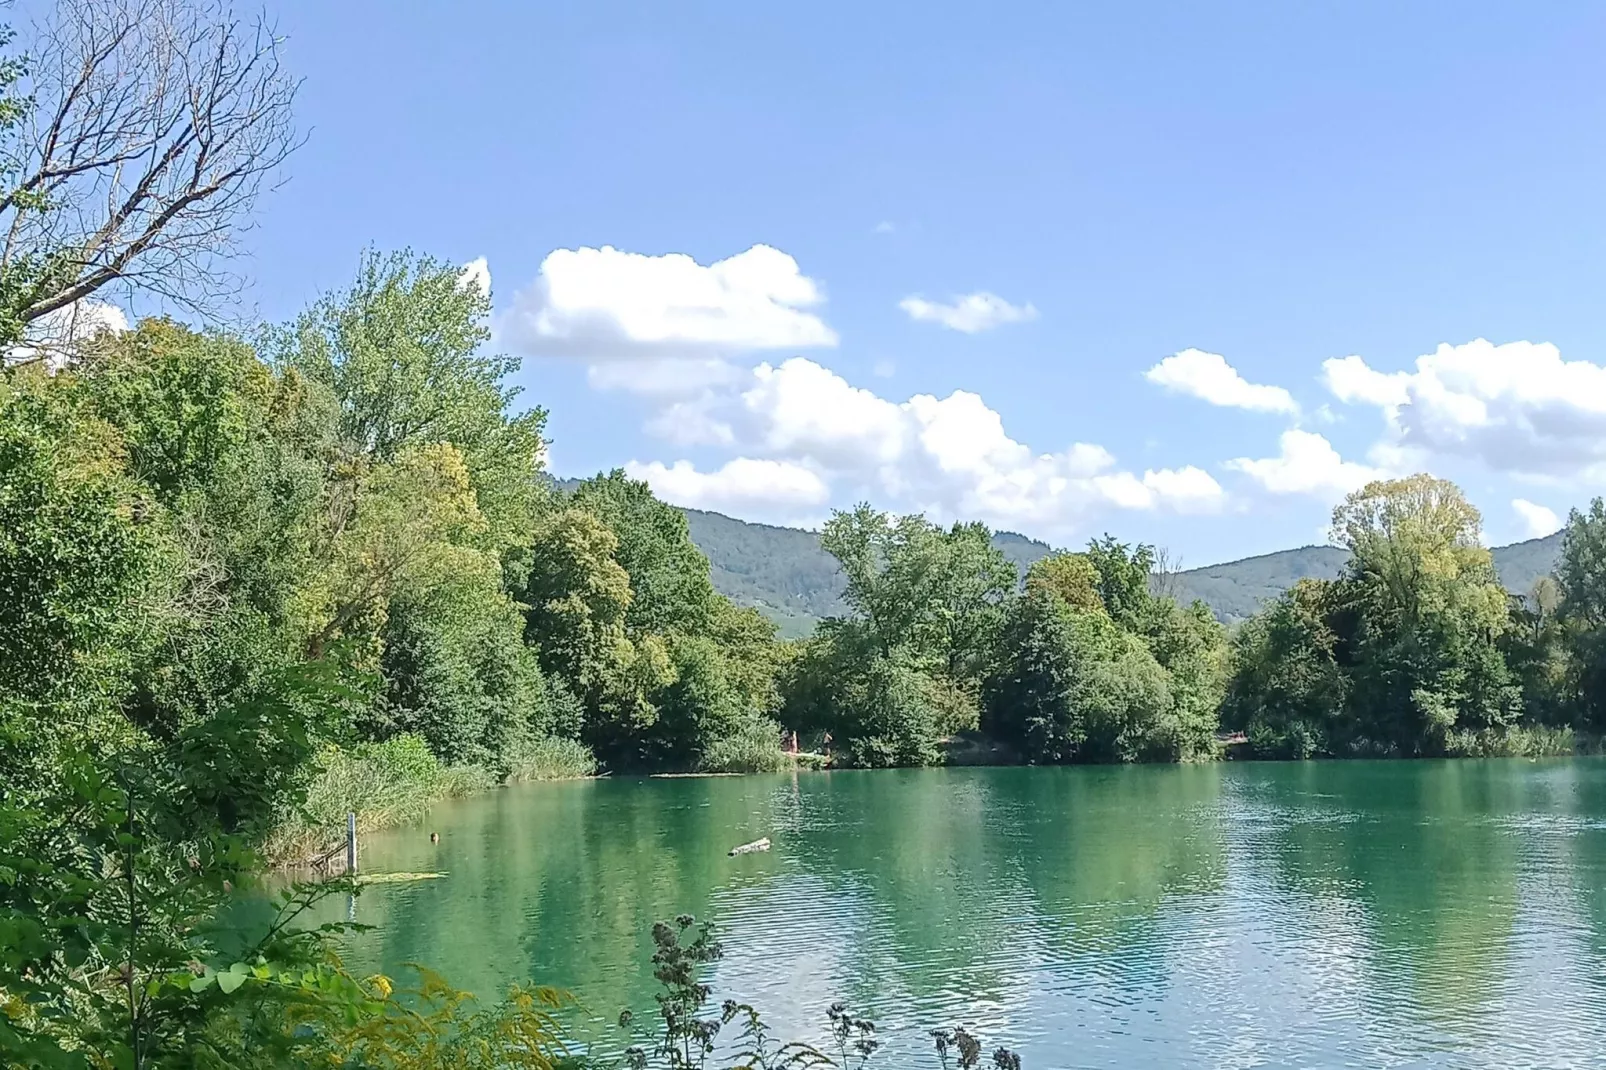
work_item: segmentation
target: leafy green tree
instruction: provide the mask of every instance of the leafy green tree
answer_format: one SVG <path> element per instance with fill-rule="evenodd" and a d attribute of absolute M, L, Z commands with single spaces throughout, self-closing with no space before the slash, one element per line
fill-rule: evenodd
<path fill-rule="evenodd" d="M 1093 612 L 1067 604 L 1051 586 L 1030 583 L 1025 594 L 1012 605 L 999 639 L 999 652 L 983 691 L 981 728 L 995 739 L 1012 744 L 1027 761 L 1046 763 L 1067 762 L 1078 756 L 1087 734 L 1084 709 L 1085 675 L 1102 635 L 1112 629 L 1101 609 Z"/>
<path fill-rule="evenodd" d="M 1105 612 L 1105 606 L 1099 591 L 1102 585 L 1101 575 L 1087 554 L 1055 553 L 1034 563 L 1028 571 L 1025 584 L 1028 591 L 1039 591 L 1053 594 L 1069 607 L 1090 611 Z"/>
<path fill-rule="evenodd" d="M 316 660 L 332 640 L 372 641 L 382 627 L 391 600 L 402 592 L 423 590 L 497 563 L 488 548 L 488 525 L 481 515 L 463 454 L 449 443 L 410 446 L 390 461 L 367 466 L 351 493 L 337 493 L 321 543 L 322 572 L 299 593 L 298 611 L 306 623 L 308 656 Z"/>
<path fill-rule="evenodd" d="M 723 650 L 712 638 L 677 636 L 670 641 L 668 651 L 673 673 L 665 687 L 652 697 L 658 712 L 652 743 L 654 765 L 685 769 L 697 767 L 705 753 L 719 740 L 739 735 L 747 724 L 757 719 L 759 714 L 744 704 L 742 695 L 732 686 Z"/>
<path fill-rule="evenodd" d="M 129 715 L 168 734 L 185 719 L 205 716 L 265 672 L 287 665 L 301 653 L 294 608 L 296 591 L 313 568 L 312 537 L 323 488 L 323 467 L 317 452 L 325 430 L 300 376 L 275 374 L 245 344 L 225 336 L 196 333 L 169 321 L 151 320 L 122 335 L 104 335 L 85 346 L 70 379 L 90 410 L 117 430 L 124 445 L 124 465 L 149 491 L 148 521 L 165 559 L 146 604 L 152 616 L 146 627 L 161 634 L 137 672 Z"/>
<path fill-rule="evenodd" d="M 1592 629 L 1606 627 L 1606 502 L 1598 497 L 1592 500 L 1587 510 L 1571 510 L 1563 532 L 1561 552 L 1557 563 L 1556 580 L 1559 586 L 1559 609 L 1566 618 Z"/>
<path fill-rule="evenodd" d="M 151 504 L 144 490 L 121 469 L 121 443 L 114 430 L 85 411 L 67 381 L 37 381 L 19 375 L 0 381 L 0 792 L 15 785 L 53 783 L 63 754 L 76 749 L 118 750 L 136 743 L 140 734 L 118 709 L 131 688 L 135 663 L 147 643 L 142 605 L 161 551 L 145 516 Z"/>
<path fill-rule="evenodd" d="M 1029 584 L 1024 596 L 1013 602 L 984 691 L 983 726 L 988 733 L 1015 746 L 1029 762 L 1094 761 L 1098 762 L 1173 761 L 1207 753 L 1212 743 L 1217 708 L 1188 705 L 1199 682 L 1184 673 L 1205 677 L 1211 654 L 1205 640 L 1193 632 L 1193 616 L 1170 603 L 1182 638 L 1173 637 L 1175 673 L 1158 662 L 1142 637 L 1121 629 L 1102 609 L 1068 604 L 1053 587 L 1041 582 Z"/>
<path fill-rule="evenodd" d="M 624 622 L 633 597 L 629 575 L 615 558 L 619 539 L 591 513 L 569 508 L 544 519 L 535 530 L 528 550 L 530 562 L 524 587 L 514 595 L 526 607 L 526 639 L 538 648 L 544 669 L 572 682 L 582 694 L 597 684 L 627 641 Z"/>
<path fill-rule="evenodd" d="M 780 697 L 777 678 L 786 654 L 776 638 L 777 628 L 774 622 L 752 607 L 739 607 L 723 596 L 717 596 L 712 605 L 711 618 L 707 634 L 719 648 L 725 660 L 726 675 L 744 708 L 770 715 L 780 707 Z"/>
<path fill-rule="evenodd" d="M 981 524 L 957 524 L 947 532 L 916 515 L 893 519 L 862 504 L 850 512 L 837 512 L 822 531 L 821 544 L 838 559 L 847 580 L 845 600 L 866 620 L 884 656 L 901 650 L 916 664 L 956 681 L 973 682 L 985 670 L 984 659 L 1002 615 L 1002 605 L 1019 580 L 1014 568 L 990 542 L 990 532 Z"/>
<path fill-rule="evenodd" d="M 573 506 L 595 515 L 617 538 L 616 560 L 629 576 L 632 596 L 625 623 L 632 634 L 662 634 L 674 630 L 696 633 L 709 628 L 715 597 L 708 560 L 691 540 L 685 514 L 655 497 L 645 482 L 628 478 L 621 469 L 580 483 L 572 497 Z"/>
<path fill-rule="evenodd" d="M 382 636 L 385 649 L 380 662 L 386 691 L 371 717 L 366 734 L 382 739 L 401 732 L 415 732 L 429 741 L 430 749 L 442 762 L 498 768 L 504 755 L 524 739 L 546 733 L 552 726 L 548 694 L 535 651 L 523 643 L 525 618 L 502 590 L 492 561 L 477 574 L 465 574 L 452 581 L 402 595 L 391 602 Z"/>
<path fill-rule="evenodd" d="M 1154 598 L 1150 590 L 1150 577 L 1157 559 L 1153 547 L 1142 545 L 1132 547 L 1108 535 L 1090 542 L 1085 557 L 1094 570 L 1096 590 L 1102 605 L 1113 620 L 1127 631 L 1140 630 L 1149 613 Z"/>
<path fill-rule="evenodd" d="M 1153 598 L 1140 640 L 1148 654 L 1165 671 L 1175 735 L 1169 744 L 1179 758 L 1203 757 L 1212 751 L 1228 676 L 1228 651 L 1223 629 L 1202 601 L 1185 608 L 1169 598 Z"/>
<path fill-rule="evenodd" d="M 938 739 L 977 725 L 978 694 L 1004 613 L 1018 581 L 1016 570 L 991 543 L 990 532 L 980 524 L 957 524 L 946 531 L 918 516 L 894 518 L 863 505 L 834 515 L 822 533 L 821 544 L 837 558 L 847 579 L 845 599 L 858 616 L 824 633 L 835 649 L 824 660 L 835 663 L 851 694 L 841 699 L 843 715 L 835 718 L 841 740 L 864 760 L 879 765 L 901 754 L 920 764 L 932 760 Z M 872 695 L 891 695 L 891 711 L 873 710 Z M 918 730 L 932 735 L 918 748 L 908 742 Z"/>
<path fill-rule="evenodd" d="M 1578 686 L 1580 681 L 1574 657 L 1574 645 L 1579 634 L 1560 613 L 1562 602 L 1561 586 L 1552 575 L 1539 576 L 1526 594 L 1512 599 L 1510 610 L 1511 626 L 1501 635 L 1500 650 L 1522 693 L 1525 720 L 1552 726 L 1568 726 L 1579 718 Z"/>
<path fill-rule="evenodd" d="M 1372 744 L 1410 753 L 1442 752 L 1453 733 L 1499 731 L 1520 716 L 1522 699 L 1496 644 L 1508 625 L 1508 601 L 1481 540 L 1481 517 L 1452 483 L 1423 475 L 1373 483 L 1352 494 L 1334 512 L 1334 538 L 1352 552 L 1346 578 L 1358 626 L 1354 641 L 1353 706 L 1359 737 Z"/>
<path fill-rule="evenodd" d="M 1320 580 L 1303 579 L 1240 629 L 1232 645 L 1232 675 L 1222 708 L 1223 725 L 1245 732 L 1257 756 L 1303 758 L 1335 753 L 1349 733 L 1343 722 L 1348 699 L 1349 679 L 1338 662 L 1339 638 L 1329 622 L 1331 584 Z"/>
<path fill-rule="evenodd" d="M 457 268 L 425 256 L 368 252 L 351 287 L 325 296 L 290 326 L 270 333 L 265 344 L 279 367 L 296 368 L 330 393 L 337 408 L 335 478 L 359 479 L 366 466 L 394 463 L 408 450 L 449 442 L 460 452 L 493 545 L 503 547 L 518 543 L 549 497 L 543 479 L 545 410 L 534 408 L 511 415 L 519 391 L 504 382 L 517 365 L 516 358 L 484 355 L 490 297 Z"/>
<path fill-rule="evenodd" d="M 1105 762 L 1175 761 L 1194 755 L 1194 741 L 1184 732 L 1172 692 L 1172 678 L 1136 637 L 1120 632 L 1113 639 L 1109 657 L 1089 662 L 1083 692 L 1086 738 L 1082 755 L 1085 760 Z"/>
<path fill-rule="evenodd" d="M 852 728 L 845 741 L 847 758 L 851 764 L 864 767 L 917 766 L 934 764 L 941 758 L 937 746 L 944 711 L 929 676 L 887 657 L 876 657 L 846 684 L 842 720 Z"/>
<path fill-rule="evenodd" d="M 1576 718 L 1595 730 L 1606 725 L 1606 504 L 1597 496 L 1586 510 L 1571 510 L 1565 529 L 1556 573 L 1560 599 L 1556 614 L 1564 629 L 1564 640 L 1571 660 L 1569 704 L 1576 705 Z"/>

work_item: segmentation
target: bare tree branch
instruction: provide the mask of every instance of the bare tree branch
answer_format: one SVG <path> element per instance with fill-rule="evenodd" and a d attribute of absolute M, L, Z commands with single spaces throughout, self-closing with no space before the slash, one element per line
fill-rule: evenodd
<path fill-rule="evenodd" d="M 225 0 L 62 0 L 29 41 L 30 117 L 12 133 L 19 142 L 0 190 L 0 278 L 4 283 L 7 318 L 27 328 L 109 287 L 148 294 L 202 313 L 239 288 L 227 265 L 240 234 L 249 228 L 255 199 L 299 142 L 290 111 L 298 84 L 281 65 L 280 42 L 261 18 L 241 23 Z"/>

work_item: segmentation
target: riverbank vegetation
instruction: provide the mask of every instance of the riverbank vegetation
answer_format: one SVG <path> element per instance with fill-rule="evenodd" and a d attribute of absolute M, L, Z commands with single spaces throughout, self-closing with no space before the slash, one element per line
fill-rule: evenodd
<path fill-rule="evenodd" d="M 14 1065 L 76 1067 L 214 1065 L 557 1065 L 548 1023 L 557 995 L 523 988 L 497 1011 L 470 1012 L 457 992 L 430 976 L 404 1009 L 384 979 L 354 979 L 339 966 L 335 930 L 294 927 L 312 891 L 291 893 L 284 919 L 247 943 L 214 923 L 259 863 L 307 859 L 351 810 L 370 828 L 416 820 L 437 799 L 517 780 L 653 771 L 759 772 L 793 767 L 782 732 L 822 739 L 836 765 L 935 764 L 954 738 L 976 738 L 1024 763 L 1178 761 L 1215 757 L 1220 728 L 1241 729 L 1260 755 L 1531 753 L 1565 749 L 1606 721 L 1606 507 L 1571 517 L 1559 575 L 1514 601 L 1495 582 L 1474 511 L 1453 486 L 1424 476 L 1366 487 L 1337 510 L 1334 535 L 1353 555 L 1339 580 L 1300 583 L 1232 636 L 1200 605 L 1182 606 L 1155 582 L 1156 552 L 1107 537 L 1017 571 L 984 526 L 887 516 L 864 505 L 831 518 L 821 540 L 846 576 L 846 610 L 804 641 L 780 642 L 772 622 L 718 593 L 681 513 L 617 470 L 561 488 L 545 472 L 545 414 L 510 383 L 517 363 L 490 350 L 490 298 L 471 271 L 414 252 L 366 252 L 354 277 L 284 323 L 225 326 L 213 304 L 231 290 L 228 255 L 259 191 L 298 142 L 289 118 L 296 82 L 280 69 L 274 36 L 206 3 L 63 2 L 24 56 L 0 64 L 0 353 L 0 1049 Z M 114 291 L 154 296 L 168 312 L 125 328 L 99 299 Z"/>
<path fill-rule="evenodd" d="M 958 751 L 1032 763 L 1196 760 L 1218 756 L 1221 731 L 1243 732 L 1256 756 L 1532 754 L 1571 750 L 1606 720 L 1606 513 L 1599 502 L 1570 519 L 1558 573 L 1514 600 L 1497 583 L 1475 511 L 1453 485 L 1425 476 L 1370 485 L 1335 511 L 1333 538 L 1350 556 L 1338 579 L 1301 581 L 1231 634 L 1202 606 L 1170 597 L 1155 549 L 1104 537 L 1017 570 L 984 525 L 890 516 L 863 505 L 832 517 L 819 540 L 845 576 L 844 611 L 803 641 L 781 642 L 769 620 L 717 593 L 683 514 L 619 471 L 560 486 L 544 472 L 546 414 L 510 383 L 517 362 L 490 349 L 489 298 L 470 271 L 412 252 L 364 254 L 355 277 L 287 322 L 240 328 L 151 317 L 126 330 L 78 330 L 43 341 L 34 326 L 117 280 L 138 286 L 145 276 L 29 273 L 21 266 L 62 254 L 43 225 L 34 250 L 8 268 L 5 367 L 0 379 L 0 710 L 6 765 L 22 783 L 47 783 L 75 747 L 125 751 L 164 746 L 259 692 L 277 673 L 317 667 L 340 673 L 345 691 L 334 715 L 302 726 L 314 743 L 292 775 L 306 791 L 267 841 L 278 858 L 302 858 L 352 809 L 369 829 L 413 820 L 437 799 L 511 781 L 639 771 L 759 772 L 793 767 L 782 738 L 820 739 L 834 765 L 925 765 Z M 235 40 L 275 102 L 281 75 L 257 44 Z M 64 191 L 55 202 L 13 198 L 10 211 L 26 216 L 82 210 Z M 50 170 L 14 121 L 15 160 Z M 275 110 L 262 150 L 278 152 L 287 118 Z M 13 120 L 35 98 L 12 95 Z"/>
<path fill-rule="evenodd" d="M 1221 714 L 1224 726 L 1244 731 L 1255 754 L 1268 757 L 1466 755 L 1489 756 L 1571 753 L 1583 739 L 1598 737 L 1602 723 L 1600 588 L 1606 577 L 1606 513 L 1600 500 L 1568 517 L 1556 577 L 1542 577 L 1525 596 L 1512 597 L 1496 581 L 1488 550 L 1482 544 L 1479 515 L 1453 484 L 1424 475 L 1373 484 L 1351 495 L 1334 513 L 1334 539 L 1352 553 L 1343 575 L 1332 581 L 1302 580 L 1240 629 L 1233 642 L 1233 673 Z"/>

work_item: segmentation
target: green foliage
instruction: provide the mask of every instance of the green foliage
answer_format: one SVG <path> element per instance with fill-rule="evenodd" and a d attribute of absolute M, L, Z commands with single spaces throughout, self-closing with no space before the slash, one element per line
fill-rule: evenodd
<path fill-rule="evenodd" d="M 1193 755 L 1171 692 L 1171 678 L 1137 638 L 1123 634 L 1115 638 L 1108 656 L 1093 661 L 1088 667 L 1083 691 L 1086 738 L 1081 757 L 1097 762 L 1176 761 Z"/>
<path fill-rule="evenodd" d="M 526 639 L 538 646 L 543 667 L 573 682 L 582 693 L 598 686 L 625 643 L 625 616 L 633 597 L 629 575 L 617 562 L 618 537 L 597 518 L 579 509 L 564 509 L 544 519 L 533 532 L 528 553 L 527 577 L 516 596 L 527 608 Z"/>
<path fill-rule="evenodd" d="M 930 679 L 918 670 L 878 655 L 854 677 L 847 682 L 840 715 L 848 764 L 865 767 L 914 766 L 935 764 L 941 755 L 937 747 L 942 710 L 936 701 Z"/>
<path fill-rule="evenodd" d="M 629 479 L 620 469 L 606 475 L 582 482 L 572 494 L 572 504 L 600 519 L 619 541 L 614 556 L 629 577 L 632 598 L 626 616 L 626 627 L 634 634 L 705 630 L 715 593 L 709 579 L 709 562 L 691 541 L 684 513 L 656 499 L 645 482 Z"/>
<path fill-rule="evenodd" d="M 574 739 L 543 735 L 536 735 L 516 742 L 503 757 L 507 770 L 506 779 L 510 782 L 575 779 L 589 777 L 595 773 L 597 766 L 593 754 L 585 745 Z"/>
<path fill-rule="evenodd" d="M 256 862 L 248 834 L 228 834 L 210 793 L 192 790 L 197 755 L 211 751 L 208 742 L 194 738 L 164 752 L 143 752 L 136 763 L 106 763 L 69 755 L 56 793 L 25 799 L 8 791 L 0 806 L 0 1066 L 104 1070 L 209 1067 L 254 1068 L 343 1065 L 408 1068 L 532 1066 L 550 1070 L 569 1055 L 553 1013 L 565 999 L 552 989 L 515 988 L 505 1003 L 485 1010 L 426 970 L 416 990 L 399 993 L 383 975 L 358 980 L 339 963 L 336 940 L 350 925 L 307 927 L 301 919 L 323 898 L 358 891 L 349 881 L 292 887 L 276 898 L 277 913 L 266 927 L 247 933 L 226 924 L 230 902 Z M 264 699 L 235 726 L 233 713 L 220 714 L 208 728 L 216 743 L 235 743 L 239 732 L 260 732 L 294 749 L 299 735 L 281 700 Z M 241 779 L 273 771 L 258 760 L 293 757 L 273 748 L 245 754 L 227 772 Z M 262 795 L 265 807 L 235 814 L 255 828 L 270 817 L 276 797 Z"/>
<path fill-rule="evenodd" d="M 1341 579 L 1300 583 L 1242 630 L 1234 645 L 1233 674 L 1224 706 L 1226 723 L 1245 732 L 1258 754 L 1299 757 L 1321 754 L 1430 754 L 1493 753 L 1552 745 L 1544 733 L 1525 735 L 1517 721 L 1525 709 L 1542 720 L 1561 720 L 1566 706 L 1558 588 L 1539 583 L 1529 603 L 1511 599 L 1499 584 L 1490 553 L 1481 546 L 1479 516 L 1453 484 L 1426 476 L 1369 484 L 1334 511 L 1334 534 L 1352 554 Z"/>
<path fill-rule="evenodd" d="M 1522 703 L 1496 642 L 1508 625 L 1507 597 L 1496 578 L 1489 553 L 1481 546 L 1479 514 L 1451 483 L 1417 475 L 1408 479 L 1373 483 L 1352 495 L 1334 512 L 1334 533 L 1353 551 L 1344 593 L 1358 626 L 1354 637 L 1353 710 L 1360 736 L 1369 744 L 1408 754 L 1440 752 L 1450 731 L 1496 729 L 1516 720 Z"/>
<path fill-rule="evenodd" d="M 298 375 L 276 375 L 239 340 L 195 333 L 168 321 L 148 321 L 124 335 L 102 335 L 84 352 L 72 379 L 61 384 L 80 396 L 123 442 L 126 470 L 144 486 L 152 502 L 144 511 L 161 562 L 150 569 L 142 625 L 149 639 L 135 673 L 130 715 L 162 732 L 206 715 L 267 673 L 294 662 L 301 646 L 294 594 L 313 562 L 310 537 L 322 487 L 322 470 L 314 454 L 322 437 L 321 416 Z"/>
<path fill-rule="evenodd" d="M 100 704 L 114 700 L 125 689 L 129 647 L 136 643 L 138 622 L 130 620 L 130 609 L 151 582 L 150 571 L 158 558 L 156 541 L 145 521 L 149 503 L 143 488 L 123 470 L 122 445 L 114 429 L 94 417 L 68 383 L 33 379 L 19 374 L 0 381 L 0 708 L 9 717 L 25 716 L 45 730 L 65 714 L 83 732 Z"/>
<path fill-rule="evenodd" d="M 1211 753 L 1223 678 L 1221 629 L 1201 606 L 1185 611 L 1168 600 L 1113 587 L 1115 600 L 1128 599 L 1126 616 L 1147 634 L 1126 630 L 1104 611 L 1102 596 L 1092 594 L 1093 570 L 1085 559 L 1068 556 L 1029 577 L 1025 593 L 1012 605 L 984 691 L 982 728 L 1035 762 L 1098 761 L 1177 761 Z M 1146 547 L 1132 553 L 1107 539 L 1099 552 L 1106 563 L 1143 559 Z"/>
<path fill-rule="evenodd" d="M 1100 638 L 1109 626 L 1101 608 L 1095 613 L 1069 605 L 1047 584 L 1032 584 L 1013 607 L 1000 638 L 1001 654 L 984 690 L 982 728 L 993 737 L 1010 743 L 1032 762 L 1054 763 L 1069 761 L 1078 755 L 1088 735 L 1083 705 L 1088 667 L 1095 661 Z"/>
<path fill-rule="evenodd" d="M 784 709 L 789 724 L 830 731 L 851 763 L 870 766 L 928 764 L 938 760 L 940 740 L 977 725 L 977 695 L 994 649 L 994 640 L 1019 580 L 1014 568 L 992 544 L 991 534 L 980 524 L 956 525 L 946 531 L 917 516 L 893 518 L 862 505 L 850 512 L 836 514 L 825 528 L 821 541 L 838 559 L 847 578 L 846 599 L 856 612 L 853 618 L 827 622 L 789 672 Z"/>
<path fill-rule="evenodd" d="M 437 800 L 447 794 L 446 771 L 421 736 L 402 734 L 380 743 L 360 743 L 344 748 L 327 745 L 315 757 L 303 800 L 288 817 L 280 820 L 263 846 L 263 853 L 276 862 L 299 863 L 311 858 L 344 835 L 348 812 L 360 814 L 360 831 L 371 831 L 403 825 L 422 819 Z"/>
<path fill-rule="evenodd" d="M 1585 511 L 1573 510 L 1562 533 L 1562 549 L 1556 575 L 1560 598 L 1558 622 L 1561 627 L 1560 642 L 1569 650 L 1571 667 L 1567 694 L 1581 724 L 1597 730 L 1606 724 L 1606 504 L 1597 496 Z"/>
<path fill-rule="evenodd" d="M 451 264 L 405 252 L 384 255 L 368 252 L 351 287 L 325 296 L 289 327 L 269 333 L 265 344 L 276 365 L 297 368 L 331 394 L 339 408 L 336 420 L 338 457 L 375 463 L 395 462 L 409 447 L 452 442 L 462 454 L 493 545 L 512 545 L 546 499 L 545 485 L 537 477 L 542 470 L 544 411 L 536 407 L 514 416 L 510 411 L 518 391 L 504 384 L 517 358 L 483 355 L 491 299 Z"/>
<path fill-rule="evenodd" d="M 488 570 L 458 577 L 431 590 L 410 593 L 392 602 L 383 634 L 384 650 L 380 665 L 388 690 L 369 730 L 380 738 L 395 732 L 416 732 L 428 740 L 431 749 L 444 763 L 495 766 L 514 741 L 541 732 L 548 720 L 546 689 L 536 655 L 523 641 L 524 617 L 501 589 L 498 575 Z"/>
<path fill-rule="evenodd" d="M 1148 617 L 1151 602 L 1150 579 L 1156 558 L 1152 547 L 1144 546 L 1131 547 L 1118 541 L 1112 536 L 1107 535 L 1090 543 L 1084 557 L 1093 570 L 1096 593 L 1106 613 L 1124 629 L 1133 630 Z"/>
<path fill-rule="evenodd" d="M 1331 753 L 1343 734 L 1341 719 L 1347 704 L 1349 681 L 1335 658 L 1339 640 L 1329 622 L 1329 583 L 1304 579 L 1259 616 L 1245 624 L 1233 639 L 1233 675 L 1223 704 L 1222 725 L 1245 732 L 1256 753 L 1270 757 L 1305 758 Z"/>
<path fill-rule="evenodd" d="M 725 659 L 719 647 L 710 637 L 675 637 L 669 647 L 670 673 L 668 683 L 652 697 L 658 714 L 655 730 L 655 748 L 661 765 L 685 768 L 699 764 L 707 749 L 716 741 L 739 733 L 750 713 L 732 687 L 725 668 Z"/>
<path fill-rule="evenodd" d="M 749 523 L 715 513 L 686 509 L 693 542 L 709 557 L 714 587 L 740 605 L 755 607 L 779 624 L 783 638 L 807 637 L 821 619 L 842 616 L 850 609 L 842 599 L 845 581 L 833 558 L 820 546 L 819 536 L 811 531 Z M 1336 546 L 1308 546 L 1151 577 L 1151 587 L 1185 605 L 1202 600 L 1218 619 L 1228 624 L 1248 620 L 1302 578 L 1335 579 L 1342 573 L 1349 553 Z M 1535 580 L 1551 572 L 1558 558 L 1561 538 L 1559 534 L 1493 549 L 1492 555 L 1502 583 L 1512 592 L 1527 593 Z M 1052 551 L 1047 545 L 1010 532 L 995 532 L 991 542 L 1023 573 Z"/>
<path fill-rule="evenodd" d="M 1081 554 L 1057 553 L 1034 563 L 1026 573 L 1025 587 L 1029 594 L 1052 595 L 1069 608 L 1106 613 L 1104 601 L 1100 593 L 1101 576 L 1089 556 Z"/>
<path fill-rule="evenodd" d="M 315 965 L 316 936 L 273 928 L 231 967 L 218 972 L 215 917 L 254 859 L 248 845 L 271 824 L 276 808 L 294 789 L 311 744 L 306 727 L 337 687 L 304 675 L 294 676 L 182 733 L 172 744 L 99 761 L 80 751 L 63 752 L 58 776 L 33 786 L 7 782 L 0 803 L 0 991 L 8 1002 L 0 1028 L 0 1052 L 10 1064 L 73 1066 L 151 1066 L 230 1065 L 228 1051 L 238 1053 L 240 1065 L 272 1065 L 272 1056 L 288 1051 L 290 1038 L 256 1036 L 244 998 L 234 998 L 246 979 Z"/>
<path fill-rule="evenodd" d="M 1013 566 L 991 545 L 990 532 L 980 524 L 956 525 L 947 532 L 916 515 L 893 519 L 862 504 L 850 512 L 835 514 L 822 533 L 822 543 L 839 561 L 847 580 L 846 600 L 867 624 L 871 638 L 884 656 L 896 654 L 956 682 L 974 682 L 984 670 L 983 660 L 1001 616 L 1003 603 L 1019 581 Z"/>
<path fill-rule="evenodd" d="M 711 741 L 705 748 L 700 759 L 699 766 L 703 771 L 735 773 L 776 773 L 795 768 L 794 759 L 782 749 L 780 725 L 766 719 L 755 719 L 733 729 L 731 733 Z"/>

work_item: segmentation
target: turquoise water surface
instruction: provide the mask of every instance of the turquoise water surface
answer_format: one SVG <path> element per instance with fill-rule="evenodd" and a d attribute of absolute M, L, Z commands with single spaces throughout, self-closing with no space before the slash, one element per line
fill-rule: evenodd
<path fill-rule="evenodd" d="M 935 1026 L 964 1025 L 1020 1050 L 1028 1067 L 1425 1067 L 1606 1066 L 1606 760 L 1235 763 L 1196 766 L 876 771 L 745 778 L 617 779 L 519 787 L 439 807 L 429 826 L 369 838 L 362 847 L 366 871 L 446 871 L 444 879 L 370 888 L 356 904 L 356 919 L 378 926 L 356 942 L 355 965 L 397 971 L 405 961 L 426 962 L 481 996 L 527 978 L 573 990 L 600 1040 L 622 1005 L 651 1009 L 650 924 L 684 911 L 719 924 L 727 954 L 713 976 L 716 995 L 752 1001 L 782 1036 L 823 1042 L 826 1006 L 838 998 L 879 1023 L 886 1047 L 871 1066 L 933 1065 L 926 1033 Z M 766 835 L 774 850 L 731 859 L 728 848 Z"/>

